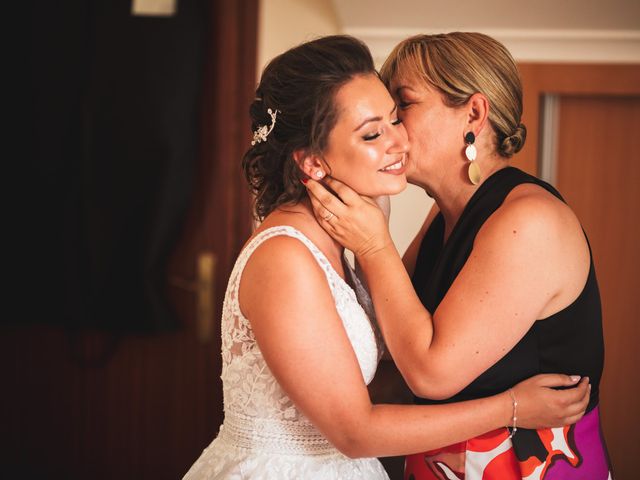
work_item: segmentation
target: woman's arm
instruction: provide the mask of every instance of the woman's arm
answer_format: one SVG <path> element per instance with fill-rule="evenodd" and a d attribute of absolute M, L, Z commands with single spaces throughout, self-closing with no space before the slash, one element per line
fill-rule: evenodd
<path fill-rule="evenodd" d="M 408 454 L 447 445 L 511 423 L 512 405 L 510 395 L 506 392 L 489 398 L 454 404 L 433 406 L 395 405 L 372 405 L 356 357 L 335 307 L 335 303 L 323 272 L 309 251 L 298 240 L 286 237 L 277 237 L 266 241 L 253 253 L 244 270 L 239 293 L 241 309 L 250 322 L 258 344 L 270 369 L 283 389 L 296 405 L 339 450 L 352 457 L 364 457 Z M 576 385 L 567 376 L 541 376 L 518 385 L 515 390 L 519 402 L 518 411 L 523 426 L 555 426 L 580 419 L 588 400 L 587 384 L 583 382 L 575 389 L 558 391 L 542 386 L 544 382 L 560 385 Z"/>
<path fill-rule="evenodd" d="M 410 388 L 418 395 L 435 399 L 448 398 L 458 392 L 499 360 L 521 339 L 536 320 L 544 317 L 545 308 L 557 298 L 563 285 L 570 283 L 572 276 L 585 281 L 588 269 L 579 270 L 580 258 L 573 262 L 580 249 L 579 242 L 565 233 L 574 226 L 568 224 L 566 216 L 558 213 L 557 200 L 541 195 L 522 196 L 499 209 L 485 223 L 477 236 L 470 256 L 433 316 L 421 304 L 379 214 L 371 204 L 344 185 L 332 179 L 327 179 L 328 184 L 341 198 L 336 198 L 314 181 L 307 184 L 317 213 L 326 208 L 336 215 L 328 222 L 320 220 L 321 225 L 335 238 L 352 249 L 363 271 L 372 295 L 377 316 L 387 347 Z"/>

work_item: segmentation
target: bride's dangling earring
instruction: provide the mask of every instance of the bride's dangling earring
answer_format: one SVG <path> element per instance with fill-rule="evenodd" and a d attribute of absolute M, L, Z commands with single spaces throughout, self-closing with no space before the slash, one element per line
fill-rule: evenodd
<path fill-rule="evenodd" d="M 475 140 L 475 134 L 471 131 L 466 134 L 464 138 L 467 145 L 465 151 L 465 157 L 469 160 L 468 173 L 468 178 L 472 184 L 477 185 L 481 180 L 481 173 L 480 169 L 478 165 L 475 161 L 477 157 L 477 150 L 474 144 Z"/>

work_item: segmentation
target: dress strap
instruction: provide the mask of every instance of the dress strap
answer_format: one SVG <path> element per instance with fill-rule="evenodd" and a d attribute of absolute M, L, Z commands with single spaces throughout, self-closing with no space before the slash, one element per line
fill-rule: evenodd
<path fill-rule="evenodd" d="M 301 232 L 292 226 L 283 225 L 268 228 L 256 235 L 245 247 L 241 252 L 232 273 L 232 288 L 236 291 L 238 290 L 242 273 L 246 264 L 253 253 L 263 242 L 277 236 L 287 236 L 295 238 L 301 241 L 310 251 L 324 272 L 332 292 L 335 293 L 337 284 L 342 280 L 332 266 L 328 259 L 312 241 Z"/>

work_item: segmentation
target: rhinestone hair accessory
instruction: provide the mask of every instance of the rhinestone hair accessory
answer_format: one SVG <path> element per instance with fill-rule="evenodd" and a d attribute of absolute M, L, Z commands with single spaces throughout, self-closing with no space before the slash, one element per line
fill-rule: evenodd
<path fill-rule="evenodd" d="M 272 110 L 270 107 L 267 111 L 271 118 L 271 123 L 269 126 L 265 125 L 258 126 L 258 128 L 254 131 L 253 138 L 251 145 L 267 141 L 268 136 L 274 128 L 276 121 L 276 117 L 278 113 L 282 113 L 278 110 Z"/>

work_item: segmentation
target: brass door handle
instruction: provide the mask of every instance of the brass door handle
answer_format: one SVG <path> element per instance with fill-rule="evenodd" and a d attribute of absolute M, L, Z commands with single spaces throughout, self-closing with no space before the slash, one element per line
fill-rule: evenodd
<path fill-rule="evenodd" d="M 209 251 L 203 251 L 198 256 L 196 262 L 196 280 L 190 280 L 179 277 L 170 277 L 169 283 L 178 288 L 196 293 L 196 333 L 199 341 L 203 343 L 208 343 L 212 339 L 215 311 L 215 272 L 217 261 L 215 254 Z"/>

